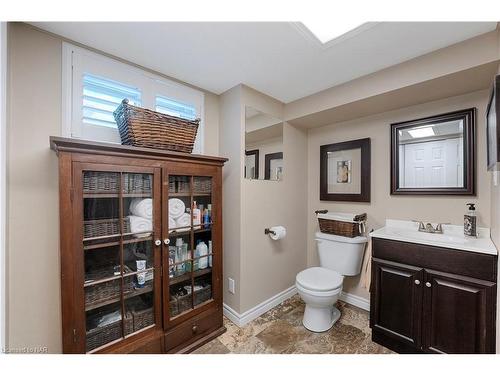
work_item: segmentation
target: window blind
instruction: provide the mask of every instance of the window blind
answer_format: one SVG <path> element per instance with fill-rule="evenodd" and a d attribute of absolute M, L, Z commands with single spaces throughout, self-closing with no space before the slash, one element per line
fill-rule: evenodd
<path fill-rule="evenodd" d="M 116 123 L 114 119 L 113 113 L 123 99 L 127 98 L 130 104 L 137 106 L 141 106 L 141 91 L 137 88 L 125 84 L 86 73 L 83 76 L 83 92 L 82 119 L 84 123 L 101 126 L 116 128 Z"/>
<path fill-rule="evenodd" d="M 194 106 L 176 101 L 172 99 L 162 96 L 156 96 L 155 110 L 158 112 L 170 115 L 179 117 L 190 120 L 193 120 L 199 117 Z"/>

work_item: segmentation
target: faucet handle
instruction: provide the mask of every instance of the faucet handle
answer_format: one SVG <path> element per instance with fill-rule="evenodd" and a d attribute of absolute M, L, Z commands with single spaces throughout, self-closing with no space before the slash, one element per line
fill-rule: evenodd
<path fill-rule="evenodd" d="M 413 222 L 418 223 L 418 230 L 421 231 L 419 230 L 424 230 L 425 228 L 425 226 L 423 222 L 421 221 L 416 220 L 412 220 Z"/>
<path fill-rule="evenodd" d="M 445 225 L 449 225 L 452 223 L 438 223 L 436 226 L 435 230 L 437 231 L 435 232 L 441 232 L 442 234 L 443 229 L 442 231 L 442 226 Z"/>

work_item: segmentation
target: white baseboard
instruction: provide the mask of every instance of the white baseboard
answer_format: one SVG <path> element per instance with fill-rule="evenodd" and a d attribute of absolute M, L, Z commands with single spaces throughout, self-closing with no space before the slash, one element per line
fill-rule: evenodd
<path fill-rule="evenodd" d="M 224 303 L 223 308 L 224 315 L 240 328 L 250 322 L 297 293 L 296 287 L 292 286 L 263 302 L 241 314 L 237 313 L 234 309 Z M 369 300 L 346 292 L 342 292 L 339 299 L 345 302 L 362 309 L 368 311 L 370 310 L 370 305 Z"/>
<path fill-rule="evenodd" d="M 355 295 L 350 293 L 342 292 L 339 298 L 341 300 L 352 305 L 367 311 L 370 311 L 370 304 L 369 300 Z"/>
<path fill-rule="evenodd" d="M 240 314 L 230 307 L 224 303 L 223 306 L 224 315 L 229 319 L 235 324 L 240 327 L 245 325 L 281 303 L 287 299 L 288 299 L 297 293 L 296 286 L 291 286 L 285 290 L 273 296 L 265 301 L 246 311 Z"/>

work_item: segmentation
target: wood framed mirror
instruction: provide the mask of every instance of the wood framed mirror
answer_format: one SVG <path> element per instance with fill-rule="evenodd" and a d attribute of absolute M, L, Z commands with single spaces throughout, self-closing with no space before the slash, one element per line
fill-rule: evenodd
<path fill-rule="evenodd" d="M 475 148 L 475 126 L 476 108 L 462 110 L 420 119 L 391 124 L 391 195 L 476 195 Z"/>

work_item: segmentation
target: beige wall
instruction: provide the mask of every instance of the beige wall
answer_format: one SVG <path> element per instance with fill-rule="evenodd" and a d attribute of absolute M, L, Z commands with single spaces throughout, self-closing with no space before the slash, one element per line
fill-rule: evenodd
<path fill-rule="evenodd" d="M 287 123 L 283 123 L 283 132 L 284 175 L 282 181 L 243 180 L 242 199 L 243 203 L 242 210 L 241 285 L 241 299 L 239 312 L 244 312 L 294 285 L 296 274 L 306 267 L 306 223 L 305 219 L 307 186 L 304 182 L 307 176 L 306 150 L 307 146 L 306 132 L 298 129 Z M 243 87 L 243 104 L 254 108 L 273 117 L 282 118 L 283 104 L 248 87 Z M 287 229 L 287 235 L 283 240 L 273 241 L 264 234 L 264 228 L 282 224 Z"/>
<path fill-rule="evenodd" d="M 223 169 L 223 186 L 224 190 L 223 197 L 223 244 L 224 248 L 223 267 L 223 301 L 231 308 L 238 312 L 240 308 L 240 285 L 241 257 L 240 252 L 242 244 L 241 234 L 242 230 L 241 222 L 242 202 L 242 194 L 241 177 L 243 173 L 242 152 L 244 145 L 244 113 L 241 103 L 241 86 L 237 86 L 222 94 L 220 98 L 220 121 L 219 128 L 220 150 L 221 155 L 229 158 Z M 234 294 L 228 292 L 228 276 L 236 281 Z"/>
<path fill-rule="evenodd" d="M 308 135 L 308 247 L 308 265 L 314 265 L 318 263 L 317 253 L 313 239 L 318 227 L 314 212 L 318 209 L 327 209 L 331 211 L 352 212 L 366 212 L 368 216 L 368 229 L 383 227 L 386 218 L 411 220 L 415 219 L 436 222 L 449 222 L 459 225 L 463 223 L 463 215 L 466 210 L 465 202 L 476 202 L 479 215 L 479 225 L 490 227 L 490 186 L 489 177 L 486 171 L 485 138 L 485 108 L 488 97 L 488 91 L 484 90 L 466 95 L 406 108 L 369 117 L 309 130 Z M 390 123 L 414 119 L 471 107 L 477 107 L 477 197 L 446 197 L 390 196 Z M 356 203 L 328 202 L 319 200 L 319 153 L 320 145 L 357 139 L 371 137 L 371 203 Z M 344 291 L 368 299 L 368 292 L 358 285 L 359 277 L 345 279 Z"/>
<path fill-rule="evenodd" d="M 20 23 L 10 23 L 9 28 L 9 59 L 8 156 L 7 188 L 8 192 L 7 233 L 8 280 L 7 291 L 7 345 L 12 348 L 47 346 L 49 351 L 54 353 L 62 351 L 61 336 L 59 238 L 57 155 L 49 149 L 49 135 L 61 135 L 61 77 L 62 39 Z M 218 156 L 219 97 L 205 92 L 205 153 Z"/>
<path fill-rule="evenodd" d="M 306 264 L 306 192 L 307 186 L 304 182 L 307 171 L 306 155 L 307 145 L 306 133 L 284 122 L 283 129 L 284 179 L 280 182 L 249 180 L 243 178 L 244 165 L 245 107 L 250 106 L 270 116 L 281 119 L 283 115 L 283 103 L 243 85 L 239 85 L 221 95 L 220 104 L 220 148 L 221 154 L 230 158 L 224 169 L 224 303 L 238 314 L 244 313 L 253 307 L 292 286 L 297 272 L 305 268 Z M 283 224 L 287 229 L 287 236 L 284 240 L 275 242 L 264 235 L 264 228 Z M 227 291 L 227 277 L 233 278 L 236 283 L 235 295 Z"/>

